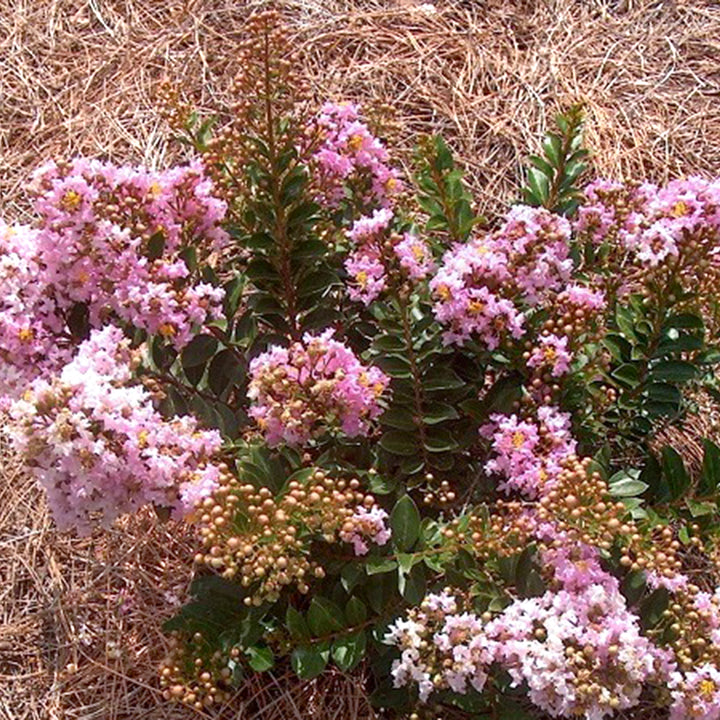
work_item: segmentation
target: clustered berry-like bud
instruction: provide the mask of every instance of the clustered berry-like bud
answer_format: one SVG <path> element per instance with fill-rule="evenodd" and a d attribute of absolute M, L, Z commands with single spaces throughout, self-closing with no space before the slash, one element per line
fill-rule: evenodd
<path fill-rule="evenodd" d="M 198 631 L 188 638 L 184 638 L 177 634 L 171 636 L 169 653 L 159 668 L 160 685 L 164 699 L 185 704 L 200 712 L 204 711 L 226 702 L 232 697 L 231 689 L 233 673 L 233 667 L 241 662 L 241 649 L 236 646 L 225 652 L 214 648 Z"/>
<path fill-rule="evenodd" d="M 282 24 L 280 14 L 275 10 L 270 9 L 251 14 L 244 26 L 245 38 L 235 50 L 234 65 L 239 70 L 228 91 L 232 101 L 226 113 L 229 117 L 229 122 L 214 130 L 212 137 L 206 138 L 198 149 L 220 194 L 229 203 L 231 216 L 240 208 L 235 207 L 238 198 L 246 197 L 251 180 L 245 168 L 252 163 L 267 168 L 269 151 L 276 157 L 299 150 L 304 143 L 309 121 L 307 106 L 311 93 L 306 74 L 301 72 L 302 61 L 287 27 Z M 267 144 L 259 145 L 256 140 L 265 137 Z"/>
<path fill-rule="evenodd" d="M 389 538 L 389 532 L 383 523 L 387 515 L 377 507 L 373 496 L 361 492 L 359 480 L 334 479 L 318 468 L 311 471 L 306 482 L 291 479 L 284 494 L 276 496 L 267 488 L 258 488 L 231 478 L 213 496 L 203 500 L 196 510 L 200 534 L 206 550 L 198 555 L 196 561 L 207 565 L 228 578 L 235 578 L 251 592 L 245 598 L 245 604 L 254 605 L 276 601 L 284 588 L 295 586 L 301 593 L 308 593 L 313 578 L 325 577 L 322 561 L 313 557 L 312 550 L 314 542 L 335 543 L 339 540 L 353 543 L 356 554 L 364 554 L 368 549 L 368 543 L 384 544 Z"/>

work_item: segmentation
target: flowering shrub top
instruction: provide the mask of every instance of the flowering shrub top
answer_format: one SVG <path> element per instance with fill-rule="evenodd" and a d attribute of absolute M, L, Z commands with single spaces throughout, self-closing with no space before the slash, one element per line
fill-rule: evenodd
<path fill-rule="evenodd" d="M 718 437 L 703 438 L 696 457 L 684 457 L 659 439 L 692 425 L 700 396 L 717 396 L 720 264 L 720 181 L 691 178 L 659 186 L 598 180 L 577 186 L 586 167 L 579 110 L 561 116 L 528 170 L 522 200 L 497 221 L 479 217 L 448 148 L 440 138 L 422 139 L 410 174 L 392 166 L 389 146 L 355 105 L 329 103 L 316 110 L 293 62 L 276 52 L 288 44 L 273 12 L 252 18 L 228 123 L 212 131 L 167 91 L 168 119 L 201 158 L 183 167 L 155 173 L 82 160 L 42 167 L 32 182 L 37 217 L 33 225 L 0 227 L 0 382 L 16 439 L 61 525 L 87 532 L 147 503 L 194 523 L 198 539 L 192 601 L 165 625 L 176 639 L 160 676 L 164 694 L 203 710 L 228 699 L 245 673 L 287 664 L 302 678 L 316 677 L 332 662 L 344 671 L 365 667 L 374 701 L 391 718 L 433 707 L 496 717 L 582 717 L 599 720 L 642 707 L 661 708 L 673 717 L 720 718 L 720 574 L 717 563 L 720 472 Z"/>

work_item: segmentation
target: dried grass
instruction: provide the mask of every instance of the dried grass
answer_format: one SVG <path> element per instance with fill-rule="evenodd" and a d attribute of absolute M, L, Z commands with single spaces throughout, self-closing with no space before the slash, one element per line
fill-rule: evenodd
<path fill-rule="evenodd" d="M 626 0 L 439 0 L 434 12 L 414 0 L 284 0 L 278 4 L 285 11 L 318 96 L 390 103 L 401 119 L 398 144 L 407 151 L 416 132 L 443 132 L 466 164 L 482 210 L 492 212 L 515 197 L 522 160 L 549 123 L 554 110 L 583 101 L 588 116 L 588 139 L 598 172 L 615 177 L 645 177 L 659 181 L 685 174 L 715 175 L 720 171 L 720 7 L 715 0 L 640 2 Z M 153 672 L 165 648 L 157 620 L 172 611 L 167 592 L 183 595 L 188 577 L 189 537 L 178 525 L 158 526 L 146 515 L 103 535 L 82 541 L 59 534 L 53 528 L 40 495 L 6 454 L 0 473 L 0 714 L 6 720 L 186 718 L 194 714 L 160 702 Z M 232 0 L 0 0 L 0 215 L 22 219 L 27 207 L 20 187 L 30 170 L 45 158 L 81 154 L 160 166 L 178 157 L 154 111 L 155 89 L 164 75 L 183 77 L 187 91 L 203 109 L 222 104 L 225 89 L 236 71 L 235 58 L 245 16 L 264 3 Z M 304 687 L 280 677 L 247 689 L 228 718 L 370 718 L 359 684 L 334 676 Z M 125 593 L 133 602 L 121 613 L 119 605 Z"/>

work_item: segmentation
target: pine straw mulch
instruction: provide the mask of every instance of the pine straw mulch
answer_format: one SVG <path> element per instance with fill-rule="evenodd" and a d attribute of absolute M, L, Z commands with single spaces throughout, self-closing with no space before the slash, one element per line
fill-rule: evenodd
<path fill-rule="evenodd" d="M 288 19 L 319 98 L 350 99 L 391 104 L 398 117 L 397 144 L 405 152 L 418 132 L 443 132 L 467 167 L 482 211 L 495 212 L 516 195 L 521 163 L 558 110 L 578 101 L 585 104 L 588 119 L 587 142 L 594 152 L 597 171 L 613 177 L 644 177 L 657 181 L 688 174 L 718 175 L 720 169 L 720 8 L 716 0 L 439 0 L 434 4 L 410 0 L 283 0 L 277 3 Z M 177 525 L 160 526 L 147 514 L 87 540 L 56 533 L 39 492 L 18 470 L 16 460 L 5 454 L 0 472 L 0 717 L 4 720 L 128 720 L 189 718 L 195 714 L 160 701 L 154 671 L 166 648 L 157 621 L 169 615 L 187 587 L 192 546 L 187 532 Z M 236 50 L 243 37 L 242 20 L 265 3 L 233 0 L 0 0 L 0 215 L 8 220 L 26 217 L 27 205 L 20 187 L 30 171 L 45 158 L 81 154 L 159 167 L 178 158 L 154 109 L 157 86 L 165 76 L 181 78 L 187 94 L 206 110 L 221 105 L 236 68 Z M 281 676 L 246 688 L 228 718 L 344 718 L 358 720 L 371 716 L 356 682 L 336 676 L 302 688 Z"/>

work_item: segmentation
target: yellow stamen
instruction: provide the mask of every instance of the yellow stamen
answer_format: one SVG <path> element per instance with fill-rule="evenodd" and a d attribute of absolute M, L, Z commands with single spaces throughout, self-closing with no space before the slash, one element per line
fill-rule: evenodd
<path fill-rule="evenodd" d="M 160 334 L 164 337 L 170 337 L 176 335 L 176 330 L 173 325 L 169 323 L 164 323 L 166 324 L 161 325 L 159 329 Z"/>
<path fill-rule="evenodd" d="M 450 290 L 447 285 L 442 284 L 437 287 L 435 291 L 438 296 L 442 301 L 446 301 L 451 298 L 451 294 Z"/>
<path fill-rule="evenodd" d="M 485 308 L 485 304 L 476 300 L 474 300 L 469 303 L 468 308 L 468 312 L 473 315 L 480 314 Z"/>
<path fill-rule="evenodd" d="M 713 696 L 717 689 L 715 684 L 712 680 L 706 679 L 701 681 L 699 686 L 700 694 L 709 699 Z"/>
<path fill-rule="evenodd" d="M 385 184 L 386 189 L 390 191 L 394 190 L 397 186 L 398 182 L 396 178 L 392 177 L 388 178 Z"/>
<path fill-rule="evenodd" d="M 141 430 L 138 434 L 138 443 L 141 448 L 145 448 L 147 446 L 147 442 L 149 434 L 147 430 Z"/>
<path fill-rule="evenodd" d="M 557 357 L 557 352 L 555 348 L 551 346 L 547 346 L 549 347 L 544 348 L 543 353 L 545 360 L 553 362 Z"/>
<path fill-rule="evenodd" d="M 421 261 L 424 259 L 425 255 L 423 247 L 419 245 L 412 246 L 412 252 L 417 261 Z"/>
<path fill-rule="evenodd" d="M 367 286 L 368 276 L 366 271 L 360 271 L 356 274 L 355 278 L 358 283 L 363 290 Z"/>
<path fill-rule="evenodd" d="M 513 435 L 512 442 L 513 446 L 518 449 L 524 444 L 526 439 L 524 434 L 520 431 L 516 431 Z"/>
<path fill-rule="evenodd" d="M 18 332 L 18 336 L 21 341 L 26 342 L 32 340 L 34 337 L 34 332 L 32 328 L 23 328 Z"/>
<path fill-rule="evenodd" d="M 68 190 L 63 196 L 60 202 L 61 207 L 66 210 L 70 211 L 74 210 L 81 204 L 82 200 L 82 196 L 77 191 L 73 190 Z"/>
<path fill-rule="evenodd" d="M 681 217 L 688 214 L 689 208 L 687 204 L 683 201 L 678 201 L 673 207 L 671 213 L 672 217 Z"/>
<path fill-rule="evenodd" d="M 362 148 L 363 140 L 362 136 L 358 135 L 354 135 L 349 138 L 348 143 L 349 148 L 354 152 L 358 152 Z"/>
<path fill-rule="evenodd" d="M 149 187 L 148 191 L 149 195 L 156 199 L 162 193 L 162 188 L 158 182 L 153 182 Z"/>

